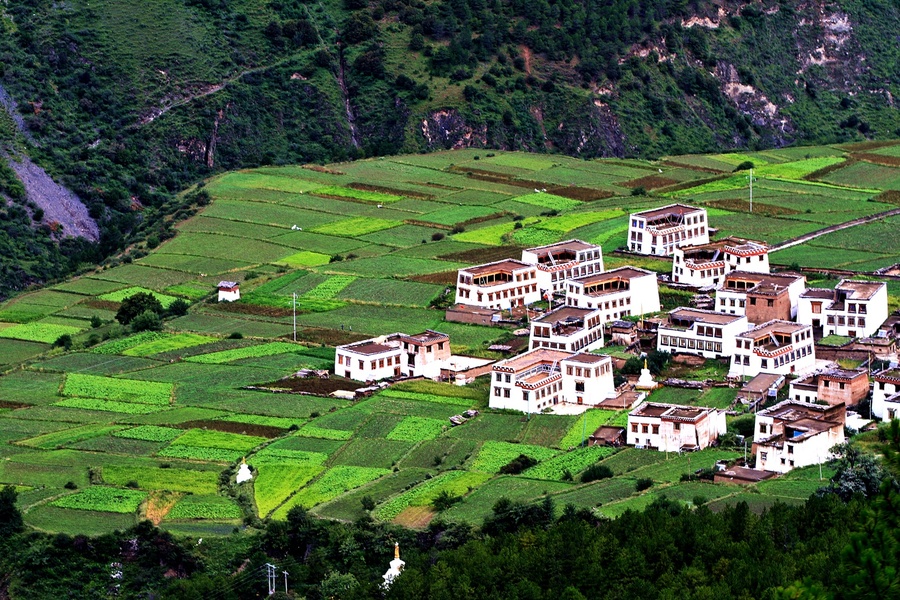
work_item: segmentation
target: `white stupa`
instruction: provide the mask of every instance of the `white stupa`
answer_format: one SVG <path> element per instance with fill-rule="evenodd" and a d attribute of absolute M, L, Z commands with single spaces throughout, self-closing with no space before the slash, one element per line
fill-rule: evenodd
<path fill-rule="evenodd" d="M 394 558 L 390 563 L 389 568 L 383 576 L 384 581 L 382 584 L 382 589 L 388 589 L 396 578 L 401 574 L 405 566 L 405 562 L 400 559 L 399 543 L 395 543 L 395 549 Z"/>
<path fill-rule="evenodd" d="M 239 484 L 248 481 L 252 480 L 252 474 L 249 467 L 246 462 L 244 458 L 242 458 L 242 462 L 238 470 L 236 477 L 236 482 Z"/>
<path fill-rule="evenodd" d="M 635 386 L 635 389 L 640 390 L 653 390 L 660 385 L 653 380 L 647 364 L 647 360 L 645 359 L 644 367 L 641 371 L 641 374 L 638 381 Z"/>

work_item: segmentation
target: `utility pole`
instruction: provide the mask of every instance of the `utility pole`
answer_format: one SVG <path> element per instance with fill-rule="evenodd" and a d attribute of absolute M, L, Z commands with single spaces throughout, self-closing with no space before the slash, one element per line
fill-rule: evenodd
<path fill-rule="evenodd" d="M 292 295 L 293 320 L 293 341 L 295 342 L 297 341 L 296 322 L 296 301 L 297 295 L 295 291 Z"/>
<path fill-rule="evenodd" d="M 288 584 L 287 580 L 288 576 L 288 572 L 287 571 L 283 571 L 284 579 L 285 590 L 285 594 L 288 594 Z"/>
<path fill-rule="evenodd" d="M 753 210 L 753 179 L 754 181 L 753 173 L 753 169 L 751 166 L 750 170 L 749 181 L 749 200 L 750 214 Z"/>
<path fill-rule="evenodd" d="M 266 563 L 265 566 L 267 570 L 268 595 L 273 595 L 275 591 L 276 579 L 276 566 L 270 563 Z"/>

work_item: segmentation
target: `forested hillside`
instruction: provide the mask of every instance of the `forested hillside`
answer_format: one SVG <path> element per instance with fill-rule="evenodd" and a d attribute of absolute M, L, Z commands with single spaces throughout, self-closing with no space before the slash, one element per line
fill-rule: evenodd
<path fill-rule="evenodd" d="M 5 211 L 0 295 L 72 270 L 78 262 L 93 262 L 134 241 L 167 235 L 160 216 L 179 210 L 171 195 L 216 170 L 268 164 L 333 161 L 365 156 L 468 146 L 564 153 L 586 158 L 617 156 L 657 157 L 668 154 L 892 137 L 900 126 L 893 104 L 898 87 L 896 31 L 900 28 L 900 9 L 891 1 L 720 3 L 677 0 L 331 0 L 320 2 L 296 0 L 70 0 L 6 0 L 0 7 L 0 83 L 19 108 L 0 118 L 0 139 L 9 152 L 27 154 L 80 197 L 101 226 L 99 246 L 68 242 L 61 251 L 52 242 L 56 235 L 30 206 Z M 16 201 L 15 181 L 0 173 L 0 189 Z"/>

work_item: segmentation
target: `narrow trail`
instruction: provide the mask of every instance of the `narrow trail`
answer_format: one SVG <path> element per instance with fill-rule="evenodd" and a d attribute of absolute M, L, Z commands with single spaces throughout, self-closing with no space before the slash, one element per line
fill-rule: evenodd
<path fill-rule="evenodd" d="M 356 118 L 350 100 L 350 95 L 345 80 L 345 62 L 343 48 L 339 48 L 338 63 L 337 69 L 335 75 L 341 94 L 350 131 L 351 140 L 355 148 L 360 148 L 360 144 L 359 133 L 355 123 Z"/>
<path fill-rule="evenodd" d="M 888 217 L 900 215 L 900 208 L 896 208 L 891 210 L 871 215 L 828 227 L 770 246 L 770 252 L 786 249 L 812 240 L 830 233 L 850 228 L 859 225 L 874 222 Z"/>

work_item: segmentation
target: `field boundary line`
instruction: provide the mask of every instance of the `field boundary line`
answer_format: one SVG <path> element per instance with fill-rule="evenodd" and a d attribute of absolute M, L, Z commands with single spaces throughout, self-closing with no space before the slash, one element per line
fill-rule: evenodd
<path fill-rule="evenodd" d="M 862 217 L 843 223 L 831 226 L 811 232 L 802 236 L 781 242 L 770 246 L 770 252 L 786 249 L 804 243 L 833 232 L 844 230 L 858 225 L 865 224 L 889 217 L 900 215 L 900 208 L 896 208 L 891 210 Z"/>

